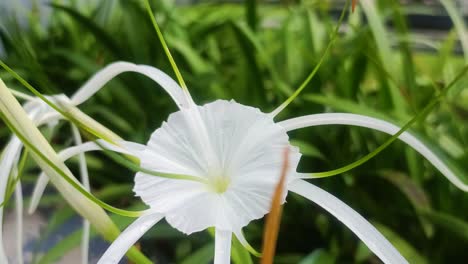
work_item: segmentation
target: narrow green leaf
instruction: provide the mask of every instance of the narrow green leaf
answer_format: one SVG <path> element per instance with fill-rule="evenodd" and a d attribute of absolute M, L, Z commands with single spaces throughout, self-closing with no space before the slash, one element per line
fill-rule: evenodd
<path fill-rule="evenodd" d="M 331 264 L 336 263 L 336 257 L 331 254 L 325 250 L 323 249 L 316 249 L 299 262 L 298 264 Z"/>
<path fill-rule="evenodd" d="M 209 243 L 196 251 L 182 261 L 181 264 L 191 264 L 208 263 L 213 259 L 214 255 L 214 245 L 213 243 Z"/>
<path fill-rule="evenodd" d="M 253 262 L 250 254 L 248 250 L 243 247 L 243 246 L 238 240 L 235 236 L 233 236 L 232 247 L 232 257 L 231 257 L 234 263 L 239 264 L 252 264 Z"/>
<path fill-rule="evenodd" d="M 468 222 L 465 221 L 459 218 L 449 214 L 432 210 L 428 211 L 423 210 L 418 212 L 439 227 L 448 231 L 452 234 L 468 242 Z"/>
<path fill-rule="evenodd" d="M 79 12 L 72 8 L 54 3 L 48 4 L 54 9 L 63 11 L 71 17 L 79 24 L 83 26 L 83 28 L 88 29 L 99 41 L 101 43 L 106 47 L 117 57 L 121 57 L 125 50 L 120 48 L 117 43 L 120 43 L 117 41 L 103 29 L 99 27 L 96 23 L 89 18 L 79 13 Z"/>
<path fill-rule="evenodd" d="M 407 259 L 409 263 L 420 264 L 425 264 L 429 263 L 427 259 L 422 255 L 410 244 L 399 235 L 385 225 L 375 222 L 371 223 L 382 233 L 403 256 Z"/>
<path fill-rule="evenodd" d="M 426 107 L 410 120 L 395 134 L 389 139 L 373 151 L 360 159 L 352 163 L 337 169 L 332 170 L 323 172 L 311 173 L 310 174 L 312 178 L 316 178 L 327 177 L 343 173 L 359 166 L 366 162 L 382 151 L 392 143 L 403 133 L 408 129 L 417 121 L 427 116 L 427 115 L 438 103 L 455 84 L 465 75 L 468 70 L 468 66 L 465 66 L 461 72 L 457 76 L 441 93 L 429 102 Z"/>

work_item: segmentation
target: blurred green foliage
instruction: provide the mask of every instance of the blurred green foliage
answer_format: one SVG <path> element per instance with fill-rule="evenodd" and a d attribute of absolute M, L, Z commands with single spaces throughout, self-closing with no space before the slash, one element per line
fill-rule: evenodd
<path fill-rule="evenodd" d="M 195 101 L 201 104 L 218 99 L 231 99 L 269 112 L 283 102 L 311 71 L 324 51 L 336 22 L 329 1 L 305 0 L 299 3 L 290 1 L 268 4 L 247 0 L 245 4 L 211 2 L 179 6 L 170 1 L 151 1 L 156 17 Z M 440 88 L 449 82 L 466 63 L 462 55 L 455 55 L 453 51 L 461 32 L 449 32 L 439 43 L 411 33 L 405 18 L 405 10 L 395 1 L 378 1 L 379 6 L 367 5 L 359 6 L 354 14 L 349 15 L 340 35 L 319 71 L 300 97 L 279 116 L 278 120 L 314 113 L 342 111 L 369 115 L 402 124 L 426 105 Z M 28 13 L 27 25 L 20 25 L 14 15 L 2 18 L 0 37 L 5 48 L 5 62 L 45 94 L 65 93 L 70 96 L 95 72 L 110 62 L 122 60 L 155 66 L 172 75 L 172 71 L 140 1 L 112 0 L 79 5 L 73 1 L 52 1 L 47 26 L 40 22 L 42 8 Z M 401 142 L 397 142 L 366 164 L 343 175 L 313 181 L 335 195 L 366 217 L 413 263 L 459 263 L 468 258 L 468 196 L 454 187 L 424 159 Z M 379 262 L 353 234 L 331 216 L 291 194 L 284 212 L 278 244 L 277 263 L 375 263 Z M 140 75 L 127 73 L 114 80 L 81 108 L 126 139 L 144 143 L 176 107 L 157 85 Z M 294 143 L 301 146 L 304 155 L 299 171 L 309 172 L 333 169 L 358 159 L 384 142 L 389 136 L 361 128 L 333 126 L 307 129 L 291 133 Z M 468 93 L 466 77 L 445 100 L 421 122 L 413 128 L 435 150 L 459 168 L 462 180 L 468 181 Z M 148 233 L 142 250 L 162 261 L 169 260 L 185 263 L 204 263 L 212 257 L 211 240 L 208 234 L 198 234 L 187 238 L 163 225 Z M 97 196 L 120 207 L 139 205 L 138 199 L 132 199 L 132 174 L 98 154 L 89 155 L 91 183 Z M 66 250 L 79 245 L 79 235 L 74 233 L 43 259 L 44 263 L 59 256 Z M 263 223 L 257 220 L 246 228 L 246 235 L 256 248 L 260 248 Z M 52 191 L 43 201 L 43 206 L 62 207 L 62 201 Z M 61 210 L 52 216 L 56 220 L 47 233 L 72 213 Z M 14 89 L 25 90 L 6 73 L 0 71 L 0 76 Z M 59 149 L 71 143 L 56 133 L 52 140 Z M 434 49 L 430 53 L 413 49 L 413 43 L 424 43 Z M 2 142 L 6 140 L 9 131 L 1 124 L 0 131 Z M 118 223 L 124 226 L 132 220 L 116 216 Z M 31 172 L 24 180 L 35 181 Z M 389 23 L 393 25 L 392 33 L 385 27 Z M 58 131 L 70 129 L 62 125 Z M 73 159 L 70 167 L 77 169 Z"/>

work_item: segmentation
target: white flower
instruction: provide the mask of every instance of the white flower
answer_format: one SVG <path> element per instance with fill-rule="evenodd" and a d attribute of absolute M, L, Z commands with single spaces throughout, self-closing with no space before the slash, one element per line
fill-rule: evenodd
<path fill-rule="evenodd" d="M 142 235 L 163 218 L 175 228 L 187 234 L 203 230 L 209 227 L 215 227 L 215 264 L 229 263 L 232 233 L 246 246 L 246 242 L 240 230 L 251 221 L 262 217 L 269 211 L 272 194 L 280 176 L 284 148 L 288 148 L 290 153 L 287 189 L 316 203 L 332 214 L 350 229 L 385 263 L 408 263 L 394 247 L 368 222 L 356 212 L 334 196 L 300 178 L 310 178 L 307 174 L 295 172 L 301 156 L 297 148 L 290 145 L 287 132 L 304 127 L 337 124 L 367 127 L 390 134 L 396 133 L 400 128 L 385 121 L 360 115 L 339 113 L 310 115 L 279 122 L 273 120 L 274 114 L 262 112 L 258 109 L 231 101 L 220 100 L 201 106 L 195 105 L 189 94 L 164 74 L 158 72 L 160 76 L 152 76 L 173 98 L 180 110 L 170 115 L 167 121 L 154 132 L 146 145 L 122 141 L 113 146 L 102 141 L 98 144 L 89 142 L 65 151 L 61 156 L 64 160 L 76 154 L 100 149 L 102 145 L 111 150 L 139 157 L 141 167 L 147 170 L 191 176 L 193 180 L 159 177 L 142 172 L 136 173 L 134 191 L 150 208 L 147 213 L 136 220 L 117 238 L 102 257 L 98 263 L 118 263 L 125 253 Z M 468 187 L 455 176 L 452 171 L 417 138 L 406 132 L 398 137 L 424 156 L 456 186 L 466 191 Z M 117 63 L 108 67 L 91 79 L 79 93 L 88 96 L 98 91 L 105 82 L 92 82 L 101 78 L 102 72 L 118 72 L 129 65 L 125 63 Z M 134 66 L 144 70 L 149 66 Z"/>
<path fill-rule="evenodd" d="M 216 101 L 205 105 L 181 110 L 170 115 L 167 122 L 154 132 L 145 148 L 133 149 L 134 155 L 140 158 L 142 168 L 158 171 L 196 176 L 202 178 L 202 182 L 160 178 L 140 172 L 136 174 L 134 191 L 151 209 L 152 213 L 142 217 L 127 228 L 102 257 L 99 263 L 117 263 L 131 245 L 153 225 L 164 217 L 171 226 L 187 234 L 211 227 L 216 228 L 215 251 L 215 263 L 229 263 L 230 257 L 231 234 L 234 233 L 241 241 L 245 241 L 240 230 L 251 221 L 262 217 L 269 211 L 274 189 L 279 180 L 284 148 L 290 148 L 289 160 L 290 168 L 287 188 L 317 203 L 332 213 L 355 232 L 383 261 L 390 263 L 407 263 L 404 259 L 383 236 L 362 217 L 330 194 L 300 179 L 295 172 L 300 156 L 298 149 L 290 145 L 287 130 L 282 125 L 274 122 L 272 116 L 252 107 L 242 105 L 232 101 Z"/>

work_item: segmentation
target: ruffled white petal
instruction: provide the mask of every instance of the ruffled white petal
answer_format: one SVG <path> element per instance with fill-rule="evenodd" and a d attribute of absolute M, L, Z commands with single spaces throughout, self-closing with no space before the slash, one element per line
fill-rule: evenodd
<path fill-rule="evenodd" d="M 186 97 L 183 92 L 182 88 L 171 78 L 163 72 L 156 68 L 144 65 L 137 65 L 126 62 L 116 62 L 107 66 L 98 72 L 79 89 L 71 98 L 71 100 L 74 105 L 78 105 L 89 99 L 93 95 L 101 89 L 105 84 L 118 75 L 125 72 L 136 72 L 144 75 L 150 78 L 161 86 L 172 98 L 178 106 L 180 108 L 187 107 L 189 104 Z"/>
<path fill-rule="evenodd" d="M 218 229 L 216 229 L 215 234 L 215 245 L 214 260 L 214 264 L 229 264 L 230 262 L 231 248 L 231 244 L 232 232 L 230 231 L 226 231 Z"/>
<path fill-rule="evenodd" d="M 291 150 L 290 161 L 291 175 L 300 160 L 299 150 L 290 145 L 285 130 L 273 122 L 272 118 L 258 109 L 236 103 L 220 100 L 209 104 L 171 114 L 166 122 L 152 134 L 146 150 L 140 153 L 139 157 L 143 168 L 164 172 L 191 175 L 201 177 L 207 180 L 207 184 L 193 181 L 175 180 L 156 177 L 142 173 L 136 173 L 134 190 L 138 196 L 154 210 L 165 215 L 168 222 L 177 229 L 188 234 L 213 226 L 223 230 L 239 230 L 253 220 L 260 218 L 269 211 L 271 197 L 278 179 L 283 160 L 283 154 L 285 147 Z M 205 127 L 207 135 L 194 131 L 193 120 L 190 111 L 197 111 L 200 118 L 196 127 Z M 208 156 L 205 152 L 213 150 L 214 155 Z M 215 190 L 221 186 L 222 191 Z M 206 141 L 211 142 L 208 148 Z"/>
<path fill-rule="evenodd" d="M 343 113 L 329 113 L 325 114 L 318 114 L 299 117 L 277 123 L 289 131 L 306 127 L 325 125 L 349 125 L 370 128 L 392 135 L 397 133 L 400 129 L 400 127 L 388 122 L 378 119 L 362 115 Z M 408 132 L 405 132 L 399 136 L 399 139 L 406 143 L 422 155 L 430 162 L 452 183 L 463 191 L 468 192 L 468 185 L 461 181 L 449 167 L 440 159 L 425 145 L 417 138 Z"/>
<path fill-rule="evenodd" d="M 122 258 L 130 248 L 134 244 L 152 227 L 159 221 L 163 218 L 163 215 L 155 213 L 157 214 L 153 214 L 145 215 L 140 217 L 124 230 L 105 252 L 98 262 L 98 264 L 117 264 Z"/>
<path fill-rule="evenodd" d="M 328 211 L 349 228 L 366 244 L 371 251 L 385 263 L 398 264 L 408 263 L 386 238 L 365 219 L 355 211 L 337 198 L 329 193 L 303 180 L 294 180 L 288 184 L 288 189 L 310 200 Z"/>

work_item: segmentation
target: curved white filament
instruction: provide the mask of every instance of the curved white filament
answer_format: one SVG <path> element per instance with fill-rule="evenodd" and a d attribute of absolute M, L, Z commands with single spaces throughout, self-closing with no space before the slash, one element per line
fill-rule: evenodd
<path fill-rule="evenodd" d="M 17 155 L 17 154 L 21 152 L 22 146 L 21 141 L 17 137 L 13 136 L 2 153 L 2 157 L 0 161 L 0 199 L 2 203 L 5 201 L 6 189 L 7 189 L 8 181 L 9 177 L 14 165 Z M 3 230 L 4 229 L 0 228 L 0 263 L 9 263 L 5 253 L 3 243 Z M 4 206 L 0 207 L 0 223 L 3 222 Z"/>
<path fill-rule="evenodd" d="M 92 142 L 87 142 L 80 145 L 75 146 L 65 149 L 58 153 L 59 158 L 63 161 L 66 161 L 74 156 L 82 154 L 86 152 L 95 151 L 101 151 L 103 147 L 108 150 L 134 156 L 136 152 L 141 151 L 143 147 L 138 143 L 123 141 L 117 141 L 116 143 L 123 147 L 121 147 L 111 144 L 103 140 L 98 140 L 99 144 Z M 29 208 L 27 213 L 32 214 L 36 210 L 40 200 L 49 181 L 49 179 L 43 171 L 39 176 L 33 191 Z"/>
<path fill-rule="evenodd" d="M 214 260 L 214 264 L 229 264 L 230 262 L 231 248 L 231 244 L 232 232 L 218 229 L 216 229 L 215 234 L 215 243 Z"/>
<path fill-rule="evenodd" d="M 405 259 L 381 233 L 376 229 L 365 219 L 359 214 L 340 200 L 331 194 L 303 180 L 294 180 L 288 184 L 288 189 L 293 192 L 298 194 L 306 198 L 315 203 L 329 212 L 350 229 L 366 244 L 371 251 L 385 263 L 398 264 L 404 264 L 408 263 Z"/>
<path fill-rule="evenodd" d="M 78 105 L 84 102 L 101 89 L 105 84 L 118 75 L 125 72 L 136 72 L 145 75 L 160 85 L 171 97 L 175 102 L 179 108 L 184 108 L 190 105 L 191 102 L 187 102 L 187 97 L 183 92 L 182 88 L 171 78 L 166 74 L 158 69 L 147 65 L 138 65 L 126 62 L 117 62 L 110 64 L 98 72 L 90 79 L 70 98 L 73 105 Z"/>
<path fill-rule="evenodd" d="M 20 180 L 18 179 L 15 189 L 15 195 L 16 217 L 16 239 L 17 237 L 16 246 L 17 262 L 20 264 L 24 264 L 23 255 L 23 201 L 22 186 Z M 20 175 L 16 175 L 17 178 Z"/>
<path fill-rule="evenodd" d="M 349 125 L 369 128 L 383 132 L 392 135 L 397 133 L 400 129 L 398 126 L 383 120 L 362 115 L 343 113 L 328 113 L 324 114 L 319 114 L 309 115 L 290 119 L 277 123 L 288 131 L 307 127 L 325 125 Z M 399 139 L 406 143 L 427 159 L 435 167 L 452 183 L 463 191 L 468 192 L 468 185 L 461 181 L 450 168 L 425 145 L 417 138 L 408 132 L 404 132 L 399 137 Z"/>
<path fill-rule="evenodd" d="M 83 220 L 82 246 L 81 244 L 82 264 L 88 264 L 89 246 L 90 228 L 90 224 L 88 220 L 84 218 Z M 90 191 L 91 187 L 90 186 L 89 177 L 86 160 L 84 153 L 78 154 L 79 158 L 79 166 L 81 181 L 85 190 Z M 76 125 L 73 124 L 71 125 L 73 137 L 76 145 L 82 145 L 82 139 L 79 131 Z"/>
<path fill-rule="evenodd" d="M 148 214 L 140 217 L 126 228 L 110 246 L 103 255 L 98 262 L 98 264 L 117 264 L 123 257 L 130 248 L 134 244 L 152 227 L 159 221 L 163 218 L 163 214 Z"/>
<path fill-rule="evenodd" d="M 45 173 L 41 173 L 38 178 L 37 180 L 31 196 L 31 200 L 29 204 L 28 210 L 28 214 L 33 214 L 36 210 L 39 204 L 39 202 L 47 185 L 49 181 L 48 177 Z"/>

